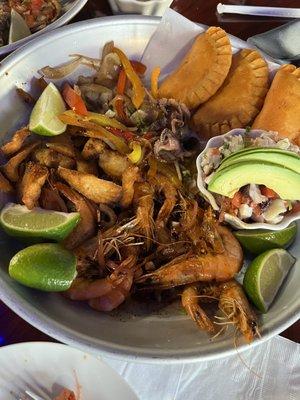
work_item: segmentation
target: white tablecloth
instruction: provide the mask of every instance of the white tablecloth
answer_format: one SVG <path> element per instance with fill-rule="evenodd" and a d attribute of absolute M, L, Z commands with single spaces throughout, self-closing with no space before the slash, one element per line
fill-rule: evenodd
<path fill-rule="evenodd" d="M 105 357 L 104 360 L 120 374 L 129 384 L 133 388 L 140 400 L 253 400 L 300 400 L 300 345 L 278 336 L 269 341 L 241 354 L 242 359 L 254 372 L 249 371 L 237 354 L 233 356 L 214 361 L 176 365 L 142 364 L 120 361 Z"/>

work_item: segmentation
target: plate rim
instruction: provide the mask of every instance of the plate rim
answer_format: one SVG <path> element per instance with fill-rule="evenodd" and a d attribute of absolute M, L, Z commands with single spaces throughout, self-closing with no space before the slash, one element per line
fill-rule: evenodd
<path fill-rule="evenodd" d="M 189 354 L 185 354 L 183 349 L 181 353 L 169 354 L 165 351 L 163 353 L 161 349 L 152 348 L 150 354 L 149 349 L 141 349 L 135 350 L 129 346 L 116 344 L 99 339 L 95 339 L 89 336 L 77 332 L 63 325 L 49 317 L 43 314 L 28 302 L 22 305 L 22 297 L 10 287 L 0 278 L 0 299 L 12 310 L 23 319 L 31 325 L 55 339 L 92 354 L 99 354 L 113 358 L 129 361 L 145 363 L 166 363 L 171 364 L 197 362 L 223 358 L 231 355 L 236 354 L 237 350 L 233 347 L 225 350 L 204 354 L 200 354 L 195 351 L 191 350 Z M 4 59 L 0 67 L 0 75 L 3 70 L 8 70 L 34 48 L 40 47 L 50 39 L 63 36 L 74 31 L 82 31 L 93 28 L 93 26 L 104 25 L 121 24 L 125 25 L 131 23 L 136 24 L 140 23 L 150 25 L 158 25 L 160 17 L 128 15 L 124 16 L 111 16 L 92 19 L 71 24 L 50 32 L 35 39 Z M 245 344 L 238 346 L 238 352 L 243 352 L 251 347 L 256 346 L 268 340 L 286 329 L 300 318 L 300 308 L 296 309 L 295 305 L 289 311 L 280 327 L 272 327 L 265 333 L 263 337 L 255 339 L 251 345 Z M 242 40 L 231 35 L 228 35 L 239 45 L 248 46 L 248 44 Z M 198 24 L 205 28 L 207 25 Z"/>

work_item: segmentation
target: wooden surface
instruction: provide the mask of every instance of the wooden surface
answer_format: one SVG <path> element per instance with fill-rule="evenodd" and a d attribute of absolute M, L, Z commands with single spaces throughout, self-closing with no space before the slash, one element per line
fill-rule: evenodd
<path fill-rule="evenodd" d="M 269 30 L 289 21 L 281 18 L 250 17 L 246 16 L 231 15 L 219 16 L 216 11 L 216 6 L 219 0 L 174 0 L 172 7 L 178 12 L 190 19 L 196 22 L 200 22 L 209 25 L 215 25 L 220 26 L 228 32 L 241 38 L 246 39 L 250 36 Z M 4 305 L 0 301 L 0 346 L 15 343 L 29 341 L 52 341 L 53 339 L 35 329 L 20 318 Z M 89 2 L 73 21 L 77 21 L 107 15 L 111 15 L 111 10 L 106 0 L 89 0 Z M 278 0 L 266 1 L 258 0 L 246 1 L 232 0 L 231 2 L 223 1 L 223 3 L 236 4 L 279 6 L 292 7 L 299 7 L 299 0 Z M 296 342 L 300 343 L 300 321 L 299 321 L 284 332 L 282 335 Z"/>

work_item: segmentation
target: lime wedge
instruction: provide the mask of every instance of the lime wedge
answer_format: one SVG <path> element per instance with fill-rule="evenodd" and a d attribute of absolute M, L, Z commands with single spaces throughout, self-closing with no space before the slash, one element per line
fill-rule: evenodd
<path fill-rule="evenodd" d="M 76 258 L 73 253 L 63 248 L 60 244 L 48 243 L 46 244 L 37 244 L 26 248 L 18 252 L 11 260 L 9 266 L 9 276 L 22 284 L 29 287 L 45 291 L 64 291 L 68 289 L 76 275 Z"/>
<path fill-rule="evenodd" d="M 27 24 L 21 15 L 18 13 L 13 9 L 11 11 L 10 27 L 9 32 L 9 44 L 15 42 L 24 38 L 32 34 Z"/>
<path fill-rule="evenodd" d="M 265 251 L 275 248 L 286 248 L 291 245 L 295 238 L 297 233 L 297 225 L 295 222 L 283 229 L 278 231 L 262 230 L 240 230 L 233 232 L 236 237 L 242 245 L 244 249 L 254 254 L 260 254 Z"/>
<path fill-rule="evenodd" d="M 61 134 L 66 131 L 66 125 L 57 117 L 61 114 L 66 110 L 64 101 L 59 91 L 53 83 L 49 83 L 39 98 L 34 107 L 31 114 L 29 124 L 29 129 L 33 132 L 40 135 L 45 136 L 55 136 Z"/>
<path fill-rule="evenodd" d="M 42 238 L 60 241 L 67 237 L 79 222 L 80 218 L 80 214 L 76 212 L 72 213 L 66 213 L 36 208 L 32 210 L 28 210 L 26 206 L 12 203 L 8 203 L 1 211 L 0 216 L 0 224 L 7 234 L 15 237 L 26 238 Z"/>
<path fill-rule="evenodd" d="M 266 313 L 274 299 L 279 289 L 291 268 L 295 262 L 295 258 L 283 249 L 273 249 L 263 253 L 254 259 L 247 269 L 244 277 L 243 286 L 248 296 L 252 301 L 253 303 L 261 312 Z"/>

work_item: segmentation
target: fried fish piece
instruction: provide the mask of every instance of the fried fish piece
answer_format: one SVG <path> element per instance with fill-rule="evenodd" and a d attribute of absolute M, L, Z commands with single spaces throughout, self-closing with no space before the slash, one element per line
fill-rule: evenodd
<path fill-rule="evenodd" d="M 102 203 L 107 204 L 116 202 L 120 199 L 122 192 L 121 186 L 117 185 L 113 182 L 97 178 L 93 175 L 77 171 L 59 167 L 57 171 L 59 176 L 62 178 L 72 187 L 87 198 L 97 203 Z"/>
<path fill-rule="evenodd" d="M 101 169 L 109 176 L 121 179 L 125 171 L 132 165 L 131 163 L 126 156 L 120 154 L 116 151 L 106 149 L 100 154 L 98 163 Z"/>
<path fill-rule="evenodd" d="M 12 182 L 17 182 L 19 179 L 19 174 L 18 170 L 20 165 L 30 154 L 36 147 L 40 145 L 40 142 L 35 142 L 28 145 L 22 149 L 8 161 L 5 165 L 1 167 L 1 169 L 8 179 Z"/>
<path fill-rule="evenodd" d="M 46 144 L 47 147 L 61 154 L 71 158 L 76 158 L 76 152 L 70 136 L 66 133 L 63 133 L 63 134 L 52 137 L 49 140 Z"/>
<path fill-rule="evenodd" d="M 180 102 L 185 103 L 189 109 L 195 108 L 209 99 L 217 91 L 224 81 L 228 73 L 231 64 L 232 56 L 232 52 L 229 39 L 225 31 L 218 27 L 211 27 L 204 33 L 199 35 L 195 40 L 192 47 L 182 61 L 178 68 L 169 75 L 162 83 L 159 89 L 159 98 L 172 98 Z"/>
<path fill-rule="evenodd" d="M 294 141 L 297 145 L 300 145 L 300 68 L 297 68 L 293 65 L 283 65 L 277 72 L 272 82 L 269 92 L 268 92 L 262 109 L 256 118 L 252 126 L 253 129 L 263 129 L 278 132 L 280 136 L 289 138 L 289 139 Z"/>
<path fill-rule="evenodd" d="M 76 167 L 77 171 L 94 175 L 98 176 L 98 171 L 97 164 L 96 160 L 86 160 L 82 158 L 78 158 L 76 161 Z"/>
<path fill-rule="evenodd" d="M 40 196 L 42 188 L 45 183 L 49 173 L 46 167 L 39 164 L 34 163 L 30 161 L 26 165 L 25 172 L 21 182 L 21 188 L 20 192 L 22 201 L 29 210 L 35 207 Z"/>
<path fill-rule="evenodd" d="M 59 166 L 70 168 L 74 167 L 75 163 L 75 160 L 52 149 L 48 148 L 40 148 L 35 151 L 33 155 L 34 160 L 35 160 L 39 163 L 49 168 L 56 168 Z"/>
<path fill-rule="evenodd" d="M 13 136 L 11 140 L 3 145 L 1 148 L 2 152 L 6 155 L 10 155 L 20 150 L 23 144 L 26 139 L 30 134 L 30 132 L 27 126 L 16 131 Z"/>
<path fill-rule="evenodd" d="M 81 153 L 82 157 L 87 160 L 94 159 L 98 158 L 100 153 L 105 150 L 106 146 L 104 142 L 102 140 L 90 138 L 86 143 Z"/>
<path fill-rule="evenodd" d="M 191 123 L 193 129 L 207 139 L 227 132 L 235 128 L 241 128 L 247 126 L 259 112 L 263 104 L 264 99 L 268 89 L 268 75 L 269 73 L 267 64 L 257 51 L 250 49 L 244 49 L 233 56 L 232 63 L 229 73 L 220 89 L 207 102 L 200 106 L 192 118 Z"/>

